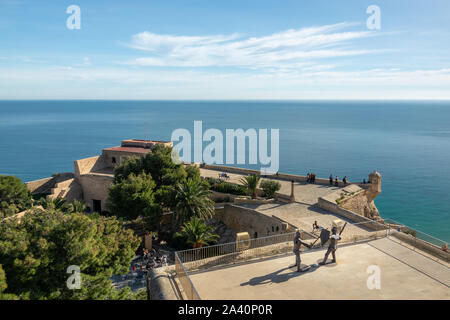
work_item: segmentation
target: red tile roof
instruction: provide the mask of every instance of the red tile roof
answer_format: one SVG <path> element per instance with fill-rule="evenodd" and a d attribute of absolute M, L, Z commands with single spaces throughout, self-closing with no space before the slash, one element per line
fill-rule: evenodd
<path fill-rule="evenodd" d="M 151 151 L 151 149 L 142 148 L 136 147 L 114 147 L 110 148 L 107 148 L 103 150 L 110 151 L 118 151 L 136 153 L 150 153 Z"/>

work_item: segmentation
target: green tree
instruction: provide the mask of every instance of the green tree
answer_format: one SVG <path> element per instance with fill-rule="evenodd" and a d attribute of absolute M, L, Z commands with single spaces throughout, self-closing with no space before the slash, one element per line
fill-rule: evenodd
<path fill-rule="evenodd" d="M 245 177 L 242 177 L 239 181 L 247 188 L 249 196 L 250 195 L 254 200 L 256 197 L 256 191 L 258 187 L 259 182 L 261 178 L 262 177 L 258 174 L 253 174 L 255 175 L 249 175 Z"/>
<path fill-rule="evenodd" d="M 190 179 L 177 185 L 174 190 L 175 196 L 175 206 L 172 208 L 175 212 L 175 226 L 180 225 L 194 216 L 207 220 L 212 217 L 214 213 L 214 203 L 210 198 L 210 192 L 206 186 L 200 181 Z"/>
<path fill-rule="evenodd" d="M 74 212 L 83 213 L 87 211 L 88 207 L 84 201 L 75 199 L 71 203 L 67 205 L 67 210 L 72 213 Z"/>
<path fill-rule="evenodd" d="M 26 185 L 17 177 L 11 176 L 0 175 L 0 218 L 2 218 L 13 215 L 17 213 L 25 210 L 31 207 L 31 201 L 32 197 Z"/>
<path fill-rule="evenodd" d="M 215 227 L 206 225 L 203 219 L 198 217 L 194 216 L 189 219 L 191 220 L 184 223 L 181 230 L 181 234 L 186 237 L 187 243 L 192 245 L 193 248 L 198 248 L 209 244 L 217 241 L 221 237 L 217 234 L 213 233 Z"/>
<path fill-rule="evenodd" d="M 264 195 L 269 198 L 273 198 L 275 195 L 275 193 L 281 189 L 281 184 L 277 181 L 266 180 L 262 180 L 260 184 L 260 186 L 263 190 L 264 191 Z"/>
<path fill-rule="evenodd" d="M 0 300 L 8 300 L 17 299 L 17 297 L 15 295 L 11 294 L 4 293 L 4 292 L 7 288 L 6 276 L 1 264 L 0 265 Z"/>
<path fill-rule="evenodd" d="M 67 204 L 66 203 L 66 199 L 60 198 L 61 197 L 58 197 L 54 198 L 42 199 L 37 203 L 40 205 L 44 208 L 46 209 L 50 209 L 64 212 L 68 210 Z"/>
<path fill-rule="evenodd" d="M 125 179 L 112 185 L 109 190 L 108 209 L 111 214 L 131 220 L 135 219 L 141 216 L 145 219 L 148 226 L 154 230 L 158 230 L 162 214 L 162 208 L 159 204 L 155 203 L 155 183 L 150 174 L 142 173 L 138 175 L 132 173 Z"/>
<path fill-rule="evenodd" d="M 107 217 L 96 215 L 87 215 L 79 213 L 66 214 L 58 211 L 34 209 L 31 213 L 25 215 L 20 220 L 14 218 L 0 223 L 0 261 L 7 276 L 8 284 L 7 292 L 23 298 L 38 299 L 116 299 L 129 298 L 131 294 L 128 289 L 122 290 L 116 290 L 109 279 L 114 274 L 126 273 L 140 241 L 130 230 L 124 229 L 119 221 L 114 217 Z M 71 290 L 67 288 L 68 275 L 67 268 L 72 265 L 80 266 L 81 275 L 81 290 Z"/>

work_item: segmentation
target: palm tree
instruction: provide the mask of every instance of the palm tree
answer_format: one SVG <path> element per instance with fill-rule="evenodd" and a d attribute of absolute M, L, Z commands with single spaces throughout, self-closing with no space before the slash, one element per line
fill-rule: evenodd
<path fill-rule="evenodd" d="M 68 211 L 72 213 L 76 212 L 79 213 L 84 213 L 87 209 L 88 208 L 85 202 L 81 200 L 74 199 L 73 202 L 68 205 Z"/>
<path fill-rule="evenodd" d="M 210 192 L 201 182 L 193 179 L 188 179 L 188 180 L 177 185 L 174 190 L 175 192 L 175 203 L 174 210 L 176 214 L 175 221 L 179 225 L 188 220 L 194 216 L 206 220 L 212 217 L 214 213 L 214 202 L 209 198 Z"/>
<path fill-rule="evenodd" d="M 52 209 L 56 211 L 64 211 L 66 208 L 66 200 L 62 198 L 57 197 L 57 198 L 42 199 L 39 203 L 41 205 L 46 209 Z"/>
<path fill-rule="evenodd" d="M 217 234 L 212 233 L 215 227 L 206 225 L 206 223 L 200 217 L 192 216 L 189 221 L 184 224 L 181 230 L 182 233 L 186 238 L 187 243 L 192 245 L 193 248 L 199 248 L 204 245 L 208 245 L 209 243 L 217 241 L 221 237 Z"/>
<path fill-rule="evenodd" d="M 240 179 L 240 182 L 247 188 L 248 192 L 248 193 L 254 200 L 256 197 L 256 191 L 261 177 L 259 174 L 255 174 L 253 175 L 249 175 Z"/>

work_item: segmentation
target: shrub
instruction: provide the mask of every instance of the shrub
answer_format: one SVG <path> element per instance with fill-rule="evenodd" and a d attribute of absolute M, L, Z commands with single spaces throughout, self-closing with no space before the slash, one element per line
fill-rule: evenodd
<path fill-rule="evenodd" d="M 274 197 L 276 192 L 280 190 L 281 186 L 281 185 L 278 181 L 264 180 L 260 183 L 260 187 L 263 189 L 264 193 L 264 196 L 268 198 L 272 198 Z"/>
<path fill-rule="evenodd" d="M 203 180 L 208 182 L 211 190 L 218 192 L 231 194 L 236 195 L 247 195 L 247 190 L 244 186 L 222 181 L 220 179 L 212 178 L 206 178 Z"/>

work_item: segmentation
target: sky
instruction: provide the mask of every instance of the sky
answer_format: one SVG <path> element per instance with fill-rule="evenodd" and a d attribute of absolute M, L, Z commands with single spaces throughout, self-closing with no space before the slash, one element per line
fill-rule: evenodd
<path fill-rule="evenodd" d="M 340 1 L 204 0 L 131 0 L 122 2 L 98 0 L 0 0 L 0 99 L 120 99 L 203 100 L 230 99 L 234 100 L 261 99 L 281 100 L 324 99 L 407 99 L 450 99 L 450 0 L 390 0 L 386 1 L 344 0 Z M 67 28 L 67 20 L 72 23 L 72 12 L 66 13 L 71 4 L 80 7 L 80 29 Z M 367 24 L 374 12 L 367 13 L 368 6 L 379 7 L 379 29 Z"/>

